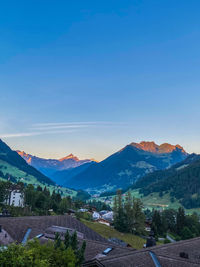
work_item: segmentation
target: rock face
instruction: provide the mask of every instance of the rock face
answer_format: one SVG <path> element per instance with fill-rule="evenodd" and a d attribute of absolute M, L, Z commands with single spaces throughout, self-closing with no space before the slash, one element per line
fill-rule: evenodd
<path fill-rule="evenodd" d="M 182 151 L 181 152 L 186 154 L 185 150 L 179 145 L 173 145 L 166 143 L 164 143 L 160 145 L 158 145 L 154 142 L 147 142 L 143 141 L 139 143 L 132 143 L 129 145 L 145 151 L 151 152 L 157 154 L 162 154 L 171 153 L 176 150 Z"/>
<path fill-rule="evenodd" d="M 182 147 L 178 145 L 173 145 L 165 143 L 161 145 L 158 145 L 153 142 L 144 142 L 139 143 L 132 143 L 126 146 L 122 149 L 99 163 L 90 166 L 85 170 L 74 176 L 68 180 L 68 186 L 74 188 L 84 189 L 93 188 L 99 188 L 107 186 L 111 186 L 115 189 L 120 187 L 125 188 L 131 184 L 135 183 L 139 179 L 145 175 L 154 171 L 168 168 L 173 165 L 185 159 L 188 155 Z"/>
<path fill-rule="evenodd" d="M 55 172 L 64 170 L 77 167 L 86 163 L 91 162 L 91 160 L 87 159 L 83 160 L 79 160 L 78 157 L 77 157 L 72 154 L 67 155 L 67 156 L 60 159 L 46 159 L 38 157 L 28 154 L 23 151 L 17 151 L 17 152 L 22 158 L 26 160 L 26 162 L 37 169 L 44 174 L 52 178 L 53 177 Z"/>

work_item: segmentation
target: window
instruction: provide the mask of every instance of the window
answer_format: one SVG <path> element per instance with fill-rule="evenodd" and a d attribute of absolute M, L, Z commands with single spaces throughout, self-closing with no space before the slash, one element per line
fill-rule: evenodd
<path fill-rule="evenodd" d="M 106 255 L 114 249 L 112 248 L 106 248 L 103 252 L 104 255 Z"/>

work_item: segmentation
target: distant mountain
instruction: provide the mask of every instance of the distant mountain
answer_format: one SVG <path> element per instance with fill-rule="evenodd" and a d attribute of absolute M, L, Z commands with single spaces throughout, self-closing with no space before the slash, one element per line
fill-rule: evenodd
<path fill-rule="evenodd" d="M 21 156 L 19 156 L 17 152 L 10 149 L 10 147 L 0 139 L 0 177 L 9 179 L 11 178 L 14 180 L 23 179 L 23 182 L 29 182 L 27 181 L 32 180 L 35 182 L 44 183 L 49 185 L 53 185 L 55 184 L 53 181 L 33 167 L 28 164 L 27 163 Z"/>
<path fill-rule="evenodd" d="M 72 154 L 60 159 L 46 159 L 35 156 L 28 154 L 23 151 L 17 151 L 18 154 L 24 159 L 25 159 L 28 164 L 34 167 L 45 175 L 54 179 L 54 173 L 60 171 L 77 167 L 83 164 L 91 162 L 92 160 L 87 159 L 83 160 L 79 160 L 78 157 L 77 157 Z"/>
<path fill-rule="evenodd" d="M 162 170 L 168 168 L 177 163 L 185 159 L 188 155 L 183 148 L 179 145 L 174 146 L 166 143 L 159 146 L 153 142 L 144 142 L 138 143 L 132 143 L 128 145 L 119 151 L 97 164 L 94 164 L 90 166 L 85 170 L 68 180 L 68 186 L 73 188 L 80 189 L 97 188 L 104 187 L 108 185 L 114 188 L 113 189 L 121 187 L 124 188 L 134 183 L 139 179 L 149 173 L 151 173 L 157 170 Z"/>
<path fill-rule="evenodd" d="M 171 197 L 178 199 L 185 208 L 195 208 L 200 207 L 200 155 L 192 154 L 190 156 L 180 163 L 173 166 L 167 170 L 158 171 L 144 177 L 139 181 L 132 187 L 133 189 L 140 188 L 140 193 L 143 193 L 145 196 L 158 191 L 162 195 L 166 193 L 170 193 Z"/>
<path fill-rule="evenodd" d="M 88 168 L 92 165 L 97 164 L 96 162 L 92 161 L 91 161 L 74 168 L 69 168 L 65 170 L 55 172 L 52 176 L 52 180 L 58 184 L 65 187 L 68 187 L 68 184 L 69 180 L 74 179 L 72 178 L 86 170 Z"/>

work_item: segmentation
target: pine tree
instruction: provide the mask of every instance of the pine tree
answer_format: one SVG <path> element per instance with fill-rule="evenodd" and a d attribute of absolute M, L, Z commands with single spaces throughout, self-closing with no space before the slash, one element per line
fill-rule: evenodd
<path fill-rule="evenodd" d="M 64 237 L 64 241 L 65 249 L 67 249 L 70 245 L 71 238 L 70 237 L 69 231 L 67 230 Z"/>
<path fill-rule="evenodd" d="M 163 233 L 162 229 L 162 225 L 160 213 L 159 211 L 155 210 L 153 214 L 152 221 L 152 229 L 154 232 L 155 236 L 162 235 Z"/>
<path fill-rule="evenodd" d="M 185 225 L 185 212 L 183 208 L 181 207 L 179 207 L 177 214 L 176 224 L 177 234 L 180 235 L 181 235 L 181 232 Z"/>
<path fill-rule="evenodd" d="M 55 249 L 62 247 L 61 246 L 61 240 L 60 236 L 58 232 L 56 232 L 55 236 L 55 240 L 54 245 Z"/>
<path fill-rule="evenodd" d="M 129 191 L 126 196 L 126 198 L 124 208 L 126 214 L 127 222 L 126 221 L 127 228 L 127 232 L 132 232 L 133 228 L 133 203 L 132 199 L 133 201 L 131 194 L 131 192 Z"/>
<path fill-rule="evenodd" d="M 116 199 L 116 203 L 113 204 L 117 206 L 114 209 L 114 227 L 118 230 L 122 232 L 127 232 L 127 215 L 126 215 L 122 201 L 122 195 L 121 190 L 118 190 L 117 193 Z"/>
<path fill-rule="evenodd" d="M 142 210 L 143 206 L 143 205 L 140 199 L 133 199 L 133 229 L 135 233 L 140 234 L 144 232 L 145 224 L 145 216 Z"/>
<path fill-rule="evenodd" d="M 75 230 L 71 237 L 71 246 L 74 251 L 77 251 L 78 249 L 78 245 L 77 234 Z"/>
<path fill-rule="evenodd" d="M 84 240 L 81 247 L 78 252 L 77 255 L 78 261 L 78 265 L 80 265 L 81 267 L 81 265 L 84 261 L 85 260 L 84 255 L 86 247 L 86 241 Z"/>

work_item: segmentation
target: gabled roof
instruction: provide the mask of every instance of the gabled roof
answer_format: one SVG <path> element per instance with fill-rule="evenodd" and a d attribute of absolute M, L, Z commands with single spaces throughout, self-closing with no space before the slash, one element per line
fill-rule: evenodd
<path fill-rule="evenodd" d="M 97 266 L 112 267 L 130 267 L 128 266 L 135 267 L 133 266 L 142 267 L 155 267 L 154 261 L 150 252 L 153 252 L 156 258 L 162 267 L 195 267 L 200 266 L 200 238 L 196 238 L 188 240 L 164 245 L 162 245 L 146 249 L 136 251 L 130 250 L 128 251 L 126 247 L 124 250 L 119 252 L 114 255 L 108 255 L 104 257 L 87 261 L 82 265 L 86 267 L 92 266 L 93 267 Z M 184 252 L 188 254 L 188 259 L 180 257 L 180 252 Z"/>
<path fill-rule="evenodd" d="M 21 242 L 26 232 L 29 228 L 31 228 L 31 232 L 29 238 L 33 238 L 38 235 L 45 232 L 46 229 L 54 225 L 59 226 L 75 229 L 79 232 L 83 234 L 85 239 L 100 241 L 104 242 L 108 242 L 107 240 L 91 229 L 75 218 L 69 215 L 60 215 L 58 216 L 34 216 L 18 217 L 0 218 L 0 225 L 2 225 L 2 228 L 6 230 L 15 241 L 20 242 Z"/>

